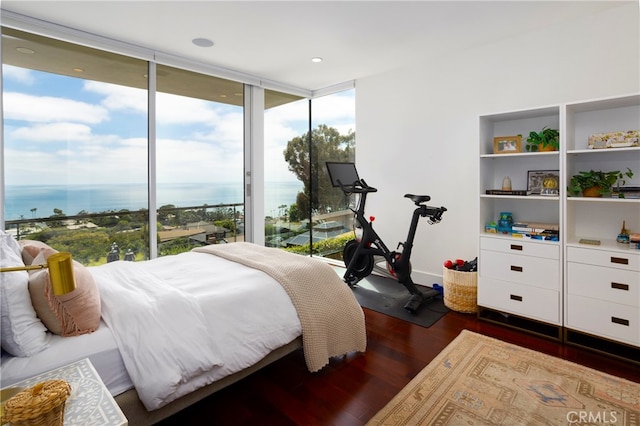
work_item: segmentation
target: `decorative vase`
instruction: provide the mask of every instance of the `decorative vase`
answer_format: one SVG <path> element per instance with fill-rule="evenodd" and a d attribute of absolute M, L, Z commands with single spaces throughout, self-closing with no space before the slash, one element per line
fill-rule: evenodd
<path fill-rule="evenodd" d="M 503 179 L 502 184 L 502 190 L 505 191 L 511 191 L 512 189 L 512 185 L 511 180 L 509 176 L 505 176 Z"/>
<path fill-rule="evenodd" d="M 594 186 L 596 187 L 592 187 L 583 189 L 582 193 L 584 197 L 600 197 L 602 196 L 601 191 L 600 193 L 601 189 L 599 186 Z"/>
<path fill-rule="evenodd" d="M 541 144 L 539 144 L 538 147 L 538 151 L 541 152 L 556 151 L 556 148 L 552 145 L 548 145 L 544 146 Z"/>

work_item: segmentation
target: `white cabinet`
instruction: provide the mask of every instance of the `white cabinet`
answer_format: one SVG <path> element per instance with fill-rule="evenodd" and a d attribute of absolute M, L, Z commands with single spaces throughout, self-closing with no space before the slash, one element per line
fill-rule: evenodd
<path fill-rule="evenodd" d="M 544 152 L 529 152 L 525 149 L 527 136 L 533 131 L 538 132 L 545 128 L 560 129 L 560 105 L 529 110 L 484 115 L 480 117 L 479 220 L 478 226 L 480 238 L 478 281 L 478 301 L 480 318 L 497 321 L 509 325 L 520 324 L 522 320 L 532 320 L 533 331 L 555 338 L 560 338 L 560 328 L 562 324 L 562 277 L 560 241 L 543 241 L 514 237 L 504 234 L 485 233 L 485 226 L 492 222 L 498 222 L 501 211 L 512 213 L 514 222 L 530 222 L 560 224 L 562 217 L 562 199 L 560 195 L 553 196 L 532 194 L 524 195 L 497 195 L 487 194 L 487 190 L 502 189 L 503 178 L 509 177 L 513 190 L 526 192 L 529 188 L 529 172 L 551 171 L 558 175 L 562 188 L 562 164 L 560 151 Z M 521 152 L 511 153 L 494 153 L 494 138 L 522 135 Z"/>
<path fill-rule="evenodd" d="M 568 194 L 566 188 L 572 176 L 582 171 L 634 171 L 633 179 L 626 178 L 626 186 L 640 187 L 640 147 L 589 148 L 589 136 L 598 133 L 640 130 L 640 95 L 632 94 L 613 98 L 590 100 L 528 110 L 483 115 L 479 117 L 479 254 L 478 293 L 479 317 L 503 323 L 558 338 L 557 329 L 567 342 L 596 348 L 601 340 L 600 350 L 633 359 L 638 358 L 640 353 L 640 250 L 631 250 L 629 245 L 615 242 L 623 223 L 630 232 L 640 232 L 640 199 L 604 197 L 590 198 Z M 500 212 L 512 212 L 515 222 L 559 223 L 560 233 L 558 241 L 541 241 L 485 232 L 485 224 L 498 220 Z M 503 178 L 509 176 L 514 190 L 527 190 L 528 171 L 555 171 L 559 173 L 559 196 L 527 195 L 487 195 L 487 189 L 500 189 Z M 523 146 L 530 131 L 540 131 L 544 126 L 560 130 L 560 151 L 528 153 Z M 522 135 L 522 149 L 516 153 L 493 154 L 493 139 L 500 136 L 513 136 Z M 580 239 L 597 240 L 599 245 L 581 244 Z"/>
<path fill-rule="evenodd" d="M 568 247 L 567 256 L 567 301 L 565 326 L 570 329 L 588 333 L 640 347 L 640 250 L 637 254 L 630 250 L 625 252 L 573 247 Z"/>
<path fill-rule="evenodd" d="M 565 291 L 564 327 L 568 330 L 568 341 L 579 332 L 640 349 L 640 250 L 631 250 L 629 245 L 615 242 L 624 221 L 627 229 L 640 233 L 640 199 L 624 199 L 607 196 L 592 198 L 568 195 L 565 199 L 565 251 L 566 264 L 564 273 Z M 580 171 L 598 170 L 608 171 L 632 169 L 634 175 L 632 179 L 627 178 L 626 186 L 640 186 L 640 147 L 590 149 L 588 143 L 589 136 L 596 133 L 636 130 L 640 130 L 640 95 L 629 95 L 620 97 L 566 104 L 566 139 L 565 177 L 567 182 Z M 587 245 L 579 243 L 580 239 L 598 240 L 600 245 Z"/>

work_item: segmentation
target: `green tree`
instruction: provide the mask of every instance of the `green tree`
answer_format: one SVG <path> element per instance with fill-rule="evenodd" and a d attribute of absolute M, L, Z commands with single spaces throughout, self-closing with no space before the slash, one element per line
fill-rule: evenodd
<path fill-rule="evenodd" d="M 355 132 L 350 130 L 346 135 L 340 134 L 338 130 L 323 124 L 312 130 L 311 137 L 311 149 L 309 149 L 309 136 L 308 132 L 289 141 L 284 152 L 285 161 L 289 163 L 288 167 L 304 185 L 303 196 L 298 195 L 296 202 L 300 213 L 300 217 L 308 217 L 311 210 L 329 211 L 335 209 L 342 209 L 346 203 L 342 191 L 332 187 L 325 165 L 326 161 L 355 161 Z"/>
<path fill-rule="evenodd" d="M 299 210 L 298 206 L 295 202 L 293 205 L 292 203 L 289 209 L 289 218 L 290 222 L 296 222 L 300 220 L 299 214 Z"/>
<path fill-rule="evenodd" d="M 51 218 L 63 218 L 66 216 L 62 210 L 58 208 L 54 208 L 53 211 L 54 214 L 49 217 Z M 54 228 L 63 226 L 63 222 L 61 220 L 59 221 L 53 221 L 49 222 L 49 226 L 53 227 Z"/>
<path fill-rule="evenodd" d="M 180 225 L 180 210 L 176 210 L 176 206 L 172 204 L 168 204 L 159 207 L 157 212 L 158 216 L 158 221 L 165 225 Z"/>

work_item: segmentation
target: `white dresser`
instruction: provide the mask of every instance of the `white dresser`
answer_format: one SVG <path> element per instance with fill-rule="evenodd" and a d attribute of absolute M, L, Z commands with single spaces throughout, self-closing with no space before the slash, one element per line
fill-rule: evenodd
<path fill-rule="evenodd" d="M 567 247 L 567 307 L 565 327 L 640 347 L 640 251 L 613 251 L 597 248 Z"/>
<path fill-rule="evenodd" d="M 480 240 L 478 305 L 505 313 L 509 313 L 560 326 L 562 322 L 560 247 L 558 243 L 530 241 L 511 238 L 483 236 Z"/>

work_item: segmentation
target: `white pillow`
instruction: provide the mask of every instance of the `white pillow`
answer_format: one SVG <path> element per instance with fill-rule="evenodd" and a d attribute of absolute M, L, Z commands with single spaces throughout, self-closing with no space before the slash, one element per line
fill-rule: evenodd
<path fill-rule="evenodd" d="M 50 336 L 47 332 L 46 328 L 38 318 L 32 304 L 28 288 L 29 274 L 25 271 L 17 271 L 0 273 L 0 337 L 2 348 L 13 356 L 28 357 L 45 349 L 49 344 Z M 25 266 L 22 260 L 20 246 L 11 236 L 0 230 L 0 267 Z"/>

